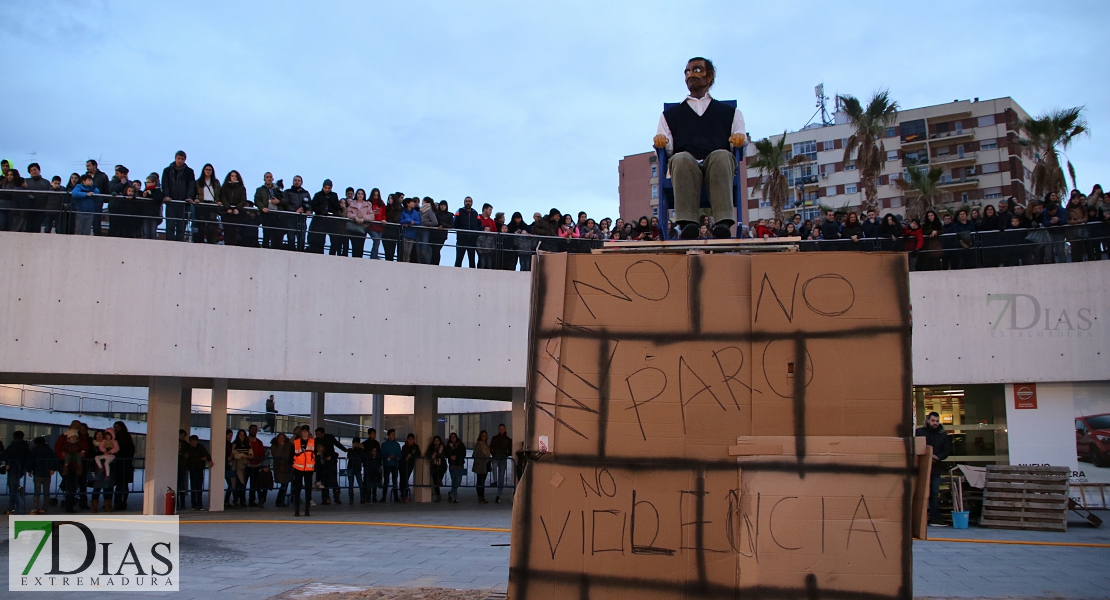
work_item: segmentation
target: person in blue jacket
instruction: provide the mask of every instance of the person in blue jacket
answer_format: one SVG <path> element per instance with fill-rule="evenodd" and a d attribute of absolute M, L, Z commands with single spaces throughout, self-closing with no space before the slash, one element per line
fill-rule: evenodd
<path fill-rule="evenodd" d="M 75 234 L 82 235 L 92 235 L 92 231 L 94 215 L 93 210 L 99 212 L 100 201 L 90 197 L 90 194 L 99 194 L 100 190 L 92 185 L 93 176 L 87 173 L 81 176 L 79 184 L 71 191 L 71 195 L 74 199 L 73 206 L 76 213 L 75 220 Z"/>
<path fill-rule="evenodd" d="M 399 487 L 399 469 L 401 456 L 402 452 L 400 443 L 396 439 L 396 433 L 395 429 L 389 429 L 387 433 L 387 440 L 381 444 L 381 449 L 383 460 L 384 485 L 383 490 L 383 502 L 385 499 L 386 493 L 392 480 L 392 498 L 394 502 L 400 502 Z"/>
<path fill-rule="evenodd" d="M 402 252 L 398 259 L 399 262 L 408 262 L 412 260 L 412 253 L 417 233 L 416 227 L 420 226 L 421 222 L 421 217 L 419 212 L 414 207 L 415 198 L 406 198 L 404 201 L 404 207 L 400 219 L 400 224 L 403 230 L 403 237 Z"/>

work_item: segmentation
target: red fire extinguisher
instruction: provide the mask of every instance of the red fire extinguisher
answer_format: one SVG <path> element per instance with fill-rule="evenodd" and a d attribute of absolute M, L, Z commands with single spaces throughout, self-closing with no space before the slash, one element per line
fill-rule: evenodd
<path fill-rule="evenodd" d="M 176 508 L 176 499 L 174 490 L 168 486 L 165 498 L 165 515 L 174 515 Z"/>

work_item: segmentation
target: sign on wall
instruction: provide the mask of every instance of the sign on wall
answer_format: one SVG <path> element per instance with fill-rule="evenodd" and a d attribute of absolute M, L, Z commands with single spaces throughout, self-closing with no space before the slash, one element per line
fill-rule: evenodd
<path fill-rule="evenodd" d="M 921 385 L 979 384 L 1021 381 L 1042 383 L 1051 382 L 1105 381 L 1110 377 L 1110 333 L 1106 329 L 1110 311 L 1110 261 L 911 273 L 910 279 L 913 327 L 914 384 Z"/>
<path fill-rule="evenodd" d="M 1036 383 L 1026 383 L 1024 384 L 1014 384 L 1013 389 L 1014 401 L 1015 409 L 1037 409 Z"/>

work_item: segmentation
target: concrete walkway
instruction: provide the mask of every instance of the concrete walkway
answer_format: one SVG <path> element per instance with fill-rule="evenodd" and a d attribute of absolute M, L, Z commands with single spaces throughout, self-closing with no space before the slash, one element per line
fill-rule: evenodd
<path fill-rule="evenodd" d="M 211 600 L 215 599 L 320 598 L 372 588 L 447 588 L 475 591 L 466 598 L 494 598 L 505 592 L 508 574 L 511 503 L 478 505 L 471 491 L 459 505 L 351 505 L 314 507 L 312 518 L 293 519 L 291 510 L 264 508 L 211 513 L 186 512 L 181 518 L 182 592 L 161 595 L 184 599 Z M 1080 521 L 1073 521 L 1065 534 L 976 529 L 930 528 L 930 537 L 962 541 L 915 541 L 915 590 L 917 598 L 1041 598 L 1110 599 L 1110 582 L 1106 575 L 1110 557 L 1110 525 L 1096 531 Z M 6 568 L 0 584 L 2 597 L 42 598 L 41 595 L 8 593 Z M 0 561 L 7 561 L 7 526 L 4 522 L 0 543 Z M 435 594 L 436 598 L 456 600 L 450 595 Z M 159 594 L 133 594 L 138 598 Z M 58 596 L 86 597 L 75 593 Z M 386 598 L 401 598 L 391 592 Z"/>

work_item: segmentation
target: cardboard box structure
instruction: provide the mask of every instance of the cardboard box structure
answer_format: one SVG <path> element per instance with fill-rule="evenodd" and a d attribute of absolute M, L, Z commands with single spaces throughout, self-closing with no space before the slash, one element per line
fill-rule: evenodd
<path fill-rule="evenodd" d="M 511 599 L 823 597 L 912 599 L 911 510 L 915 445 L 912 438 L 908 279 L 905 257 L 893 254 L 779 254 L 683 255 L 667 254 L 541 255 L 534 274 L 527 412 L 527 450 L 545 454 L 529 464 L 515 495 L 509 592 Z"/>

